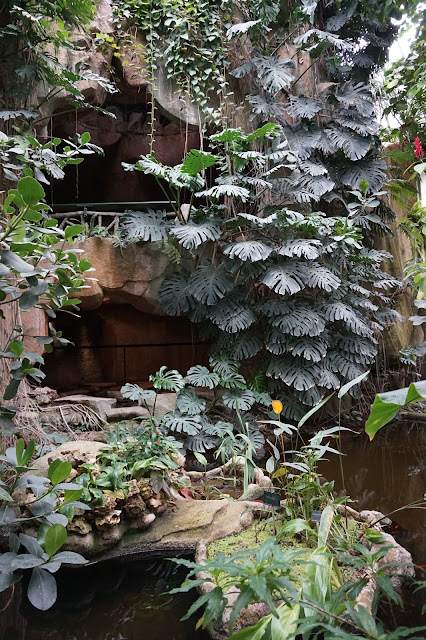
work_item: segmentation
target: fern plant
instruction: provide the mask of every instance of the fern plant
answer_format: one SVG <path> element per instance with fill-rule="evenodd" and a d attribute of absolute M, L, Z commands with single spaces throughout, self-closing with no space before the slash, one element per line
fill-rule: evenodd
<path fill-rule="evenodd" d="M 192 153 L 177 167 L 166 167 L 145 156 L 127 169 L 155 173 L 175 203 L 182 203 L 185 195 L 188 202 L 177 211 L 175 220 L 150 215 L 149 220 L 139 216 L 137 229 L 133 228 L 136 219 L 131 213 L 124 217 L 122 229 L 129 239 L 158 239 L 163 233 L 174 240 L 183 259 L 174 275 L 165 278 L 159 290 L 159 299 L 166 313 L 173 315 L 185 314 L 199 326 L 201 336 L 212 343 L 214 349 L 237 361 L 250 360 L 254 369 L 265 371 L 270 381 L 269 390 L 282 393 L 285 417 L 296 418 L 304 413 L 301 405 L 313 406 L 332 390 L 362 374 L 375 358 L 379 333 L 399 315 L 387 308 L 389 301 L 387 292 L 399 283 L 382 270 L 382 263 L 390 254 L 365 247 L 363 231 L 386 226 L 379 214 L 382 192 L 369 194 L 369 183 L 362 181 L 349 194 L 350 200 L 340 215 L 326 215 L 323 211 L 313 209 L 311 201 L 297 209 L 278 202 L 277 193 L 287 193 L 301 161 L 280 142 L 283 129 L 268 123 L 247 136 L 237 129 L 227 129 L 211 137 L 211 152 Z M 216 373 L 225 389 L 222 400 L 227 407 L 249 411 L 257 398 L 234 370 L 220 371 L 198 367 L 187 375 L 188 383 L 213 388 L 217 385 Z M 325 176 L 323 163 L 304 160 L 313 178 Z M 212 187 L 206 182 L 205 166 L 214 166 L 218 175 Z M 319 133 L 306 130 L 309 141 L 302 142 L 304 151 L 319 140 Z M 176 430 L 185 430 L 182 414 L 177 412 Z M 265 201 L 265 191 L 277 202 L 259 207 L 259 202 Z M 191 415 L 191 436 L 200 430 Z M 338 97 L 344 103 L 353 93 L 341 92 Z M 159 230 L 151 231 L 154 223 Z"/>

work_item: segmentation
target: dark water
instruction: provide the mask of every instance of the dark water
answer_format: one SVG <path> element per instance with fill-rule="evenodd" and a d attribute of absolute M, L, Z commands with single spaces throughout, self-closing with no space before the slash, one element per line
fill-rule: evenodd
<path fill-rule="evenodd" d="M 394 511 L 421 499 L 426 491 L 426 424 L 411 425 L 407 423 L 399 422 L 394 425 L 383 428 L 371 442 L 366 434 L 342 433 L 342 451 L 345 455 L 342 459 L 346 494 L 356 501 L 352 505 L 356 510 L 370 509 L 380 511 L 392 520 L 391 532 L 399 543 L 411 552 L 416 569 L 416 580 L 426 580 L 426 510 L 422 508 L 410 508 Z M 426 589 L 416 592 L 413 586 L 407 588 L 404 598 L 404 611 L 394 607 L 384 609 L 381 616 L 388 626 L 395 628 L 400 625 L 411 627 L 426 624 L 426 615 L 422 614 L 422 608 L 426 603 Z M 331 453 L 329 461 L 321 463 L 320 470 L 326 478 L 335 480 L 335 486 L 338 491 L 342 489 L 342 483 L 339 458 Z"/>
<path fill-rule="evenodd" d="M 358 510 L 373 509 L 386 514 L 422 498 L 426 491 L 426 425 L 412 425 L 401 422 L 381 429 L 371 443 L 366 434 L 342 433 L 343 468 L 346 493 L 357 501 L 353 506 Z M 389 516 L 395 524 L 393 532 L 397 541 L 410 551 L 416 564 L 426 565 L 426 509 L 416 508 L 399 511 Z M 342 483 L 338 456 L 331 454 L 329 461 L 321 464 L 320 470 L 326 478 L 335 480 L 336 490 L 342 489 Z"/>
<path fill-rule="evenodd" d="M 8 620 L 0 615 L 0 640 L 205 640 L 206 636 L 194 630 L 197 618 L 181 623 L 180 618 L 186 613 L 195 598 L 192 594 L 162 595 L 166 591 L 183 583 L 187 571 L 169 561 L 135 561 L 125 564 L 113 560 L 98 566 L 62 571 L 56 574 L 58 582 L 58 601 L 52 609 L 46 612 L 37 612 L 28 602 L 25 597 L 17 598 L 7 613 Z"/>

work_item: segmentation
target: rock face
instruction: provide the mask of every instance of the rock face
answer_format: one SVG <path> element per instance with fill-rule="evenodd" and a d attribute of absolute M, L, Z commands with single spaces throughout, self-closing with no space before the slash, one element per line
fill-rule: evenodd
<path fill-rule="evenodd" d="M 73 469 L 77 469 L 80 465 L 86 463 L 93 464 L 100 449 L 104 444 L 100 442 L 88 441 L 75 441 L 62 444 L 53 451 L 41 457 L 32 464 L 38 471 L 38 475 L 47 477 L 49 465 L 56 459 L 63 461 L 70 461 Z"/>
<path fill-rule="evenodd" d="M 87 280 L 88 288 L 83 290 L 79 296 L 82 301 L 80 306 L 81 310 L 92 309 L 100 306 L 105 298 L 117 302 L 130 304 L 135 308 L 147 313 L 161 314 L 162 310 L 158 300 L 158 290 L 164 277 L 172 272 L 173 268 L 168 259 L 156 246 L 147 244 L 131 244 L 123 250 L 113 246 L 113 242 L 109 238 L 92 237 L 85 240 L 83 244 L 75 247 L 84 249 L 84 255 L 91 263 L 95 271 L 96 281 Z"/>

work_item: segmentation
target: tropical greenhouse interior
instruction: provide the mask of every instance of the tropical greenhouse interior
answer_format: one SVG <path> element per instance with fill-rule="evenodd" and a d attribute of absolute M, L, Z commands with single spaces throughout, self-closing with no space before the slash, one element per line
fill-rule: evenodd
<path fill-rule="evenodd" d="M 0 535 L 0 640 L 389 640 L 426 638 L 426 113 L 426 3 L 419 0 L 4 0 L 0 7 Z"/>

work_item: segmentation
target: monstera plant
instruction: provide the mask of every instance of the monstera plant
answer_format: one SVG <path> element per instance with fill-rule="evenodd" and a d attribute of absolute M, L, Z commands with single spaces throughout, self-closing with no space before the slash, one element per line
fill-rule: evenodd
<path fill-rule="evenodd" d="M 268 123 L 247 136 L 237 129 L 228 129 L 210 137 L 210 152 L 192 150 L 177 167 L 166 167 L 150 156 L 143 156 L 135 165 L 125 165 L 125 169 L 152 174 L 170 198 L 176 216 L 170 217 L 164 212 L 127 212 L 122 220 L 121 233 L 124 241 L 158 241 L 180 266 L 177 273 L 165 279 L 158 294 L 163 308 L 170 315 L 186 314 L 200 329 L 201 335 L 213 344 L 215 349 L 239 360 L 250 360 L 271 379 L 274 390 L 278 380 L 284 383 L 284 413 L 289 417 L 299 417 L 303 414 L 300 404 L 315 405 L 328 391 L 364 372 L 376 355 L 377 334 L 397 313 L 388 308 L 387 290 L 399 283 L 381 269 L 382 261 L 390 254 L 367 247 L 362 232 L 384 227 L 382 193 L 368 194 L 370 183 L 358 180 L 358 189 L 351 189 L 342 215 L 329 215 L 309 203 L 290 207 L 282 193 L 296 189 L 294 180 L 300 161 L 282 138 L 282 128 Z M 213 183 L 208 183 L 206 173 L 211 166 L 218 173 Z"/>

